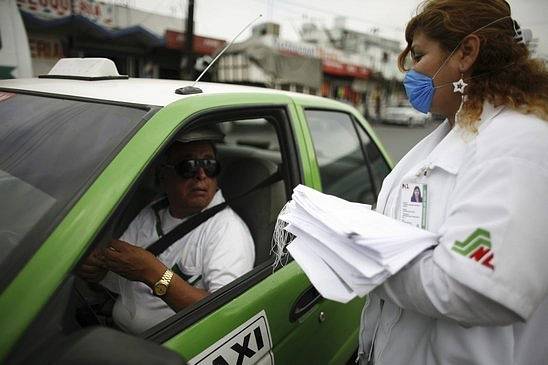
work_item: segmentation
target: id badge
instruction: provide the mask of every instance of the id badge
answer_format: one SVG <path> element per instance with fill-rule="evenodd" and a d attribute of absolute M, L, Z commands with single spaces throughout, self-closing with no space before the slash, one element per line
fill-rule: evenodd
<path fill-rule="evenodd" d="M 426 229 L 427 215 L 427 184 L 407 183 L 402 183 L 400 191 L 400 220 L 405 223 L 410 224 L 419 228 Z"/>

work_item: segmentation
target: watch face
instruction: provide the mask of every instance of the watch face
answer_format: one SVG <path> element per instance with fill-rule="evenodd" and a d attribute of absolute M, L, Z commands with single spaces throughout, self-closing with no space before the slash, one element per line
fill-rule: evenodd
<path fill-rule="evenodd" d="M 167 290 L 167 286 L 165 284 L 161 283 L 157 283 L 154 288 L 154 293 L 159 296 L 161 296 L 165 294 Z"/>

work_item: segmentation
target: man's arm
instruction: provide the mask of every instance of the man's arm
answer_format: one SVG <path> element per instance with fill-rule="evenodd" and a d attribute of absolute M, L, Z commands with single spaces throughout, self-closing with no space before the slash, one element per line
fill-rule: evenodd
<path fill-rule="evenodd" d="M 160 280 L 162 276 L 168 268 L 151 253 L 144 249 L 119 240 L 113 240 L 108 248 L 104 250 L 104 256 L 109 270 L 131 281 L 138 281 L 144 283 L 153 289 L 155 283 Z M 175 273 L 165 295 L 161 297 L 174 311 L 178 311 L 200 300 L 208 295 L 208 292 L 202 289 L 196 288 L 190 285 Z"/>

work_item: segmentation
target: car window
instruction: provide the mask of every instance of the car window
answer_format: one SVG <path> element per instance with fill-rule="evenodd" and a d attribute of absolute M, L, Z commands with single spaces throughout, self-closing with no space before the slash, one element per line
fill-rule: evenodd
<path fill-rule="evenodd" d="M 376 201 L 376 196 L 381 182 L 388 170 L 386 163 L 378 149 L 369 137 L 353 119 L 350 115 L 342 112 L 319 110 L 306 110 L 305 113 L 310 130 L 318 164 L 323 191 L 350 201 L 372 204 Z"/>
<path fill-rule="evenodd" d="M 379 193 L 385 178 L 390 172 L 390 167 L 386 161 L 379 148 L 370 138 L 362 127 L 357 123 L 355 123 L 358 134 L 362 142 L 366 160 L 368 161 L 368 165 L 371 167 L 370 171 L 370 175 L 375 185 L 377 194 Z"/>
<path fill-rule="evenodd" d="M 40 244 L 66 207 L 78 197 L 93 178 L 97 176 L 106 162 L 110 160 L 117 147 L 129 137 L 148 111 L 131 107 L 19 94 L 2 93 L 0 104 L 0 200 L 2 204 L 0 211 L 0 266 L 4 264 L 17 246 L 29 256 Z"/>
<path fill-rule="evenodd" d="M 208 229 L 209 234 L 195 233 L 196 239 L 185 241 L 186 235 L 181 242 L 186 242 L 182 250 L 165 250 L 180 255 L 172 261 L 177 263 L 169 268 L 192 285 L 207 290 L 209 295 L 201 300 L 201 304 L 209 309 L 203 311 L 202 316 L 222 305 L 218 295 L 224 298 L 236 297 L 271 273 L 271 237 L 280 211 L 288 199 L 286 183 L 290 179 L 284 174 L 289 173 L 287 155 L 293 155 L 280 137 L 283 111 L 254 111 L 250 114 L 266 113 L 271 117 L 239 117 L 239 108 L 230 119 L 224 115 L 230 112 L 221 112 L 202 116 L 196 120 L 189 121 L 177 136 L 193 129 L 217 124 L 225 135 L 223 141 L 215 143 L 216 158 L 220 164 L 220 173 L 217 180 L 223 196 L 229 203 L 230 208 L 241 218 L 249 230 L 252 242 L 247 246 L 247 237 L 239 228 L 239 223 L 235 221 L 230 224 L 238 234 L 243 234 L 240 245 L 232 245 L 234 237 L 217 236 L 214 229 L 226 230 L 221 221 L 216 221 L 217 226 L 211 224 Z M 120 213 L 115 213 L 109 224 L 116 225 L 122 220 L 126 223 L 115 229 L 115 235 L 111 237 L 109 228 L 103 229 L 104 235 L 98 236 L 94 245 L 103 244 L 120 234 L 131 244 L 145 247 L 154 243 L 157 238 L 156 234 L 133 235 L 135 242 L 123 233 L 138 217 L 152 217 L 150 207 L 161 201 L 165 194 L 164 187 L 154 178 L 158 169 L 165 162 L 166 154 L 161 152 L 144 170 L 143 175 L 120 208 Z M 148 327 L 149 335 L 173 331 L 172 323 L 180 323 L 172 316 L 165 316 L 163 323 L 153 320 L 142 325 Z M 161 207 L 157 218 L 138 220 L 137 224 L 144 224 L 143 232 L 157 232 L 156 222 L 169 222 Z M 80 324 L 85 326 L 94 322 L 96 317 L 106 324 L 110 320 L 100 313 L 93 313 L 91 322 L 85 321 Z M 242 266 L 233 265 L 223 266 L 221 260 L 231 260 L 239 255 Z M 208 279 L 213 274 L 223 277 L 223 281 L 210 288 Z M 216 252 L 222 253 L 228 247 L 224 242 L 231 246 L 230 255 L 219 256 Z M 176 315 L 180 316 L 190 309 L 191 304 Z M 244 275 L 246 281 L 233 287 Z M 257 185 L 268 180 L 268 184 L 256 189 Z M 164 151 L 169 151 L 170 141 L 164 145 Z M 254 261 L 248 266 L 247 259 L 254 256 Z M 207 254 L 216 259 L 202 259 Z M 193 260 L 199 262 L 201 266 L 194 265 Z M 212 221 L 221 218 L 213 215 Z M 202 245 L 211 249 L 201 250 Z M 192 321 L 200 318 L 193 315 Z M 109 282 L 103 281 L 109 289 Z M 173 245 L 179 247 L 177 240 Z M 233 216 L 224 214 L 224 218 Z M 276 174 L 279 178 L 271 179 Z M 219 242 L 216 237 L 223 238 Z M 193 247 L 199 247 L 195 252 Z"/>

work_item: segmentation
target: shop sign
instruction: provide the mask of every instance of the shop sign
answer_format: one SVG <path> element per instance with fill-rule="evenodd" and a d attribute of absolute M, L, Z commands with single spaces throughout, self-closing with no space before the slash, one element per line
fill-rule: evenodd
<path fill-rule="evenodd" d="M 217 39 L 198 36 L 195 35 L 193 39 L 193 49 L 194 53 L 205 55 L 212 55 L 222 48 L 226 43 L 225 41 Z M 185 34 L 181 32 L 178 32 L 170 30 L 166 30 L 165 35 L 166 47 L 168 48 L 182 50 L 185 42 Z"/>
<path fill-rule="evenodd" d="M 16 0 L 20 10 L 24 11 L 38 17 L 46 20 L 55 19 L 71 16 L 74 9 L 74 14 L 80 15 L 102 26 L 113 26 L 113 11 L 115 5 L 93 0 Z"/>
<path fill-rule="evenodd" d="M 71 15 L 71 0 L 17 0 L 17 4 L 20 9 L 24 11 L 32 14 L 38 17 L 45 19 L 55 19 L 65 17 Z"/>
<path fill-rule="evenodd" d="M 299 55 L 307 57 L 320 58 L 322 61 L 322 66 L 323 72 L 329 74 L 337 76 L 361 78 L 365 79 L 369 77 L 371 73 L 370 69 L 364 66 L 352 64 L 342 61 L 345 57 L 338 50 L 330 49 L 282 40 L 277 40 L 274 44 L 275 48 L 285 54 Z"/>
<path fill-rule="evenodd" d="M 275 48 L 287 54 L 298 55 L 314 58 L 319 58 L 318 49 L 317 47 L 305 44 L 288 41 L 284 40 L 276 39 L 275 44 Z"/>
<path fill-rule="evenodd" d="M 371 75 L 371 69 L 361 66 L 354 65 L 327 59 L 328 60 L 322 60 L 322 69 L 324 73 L 339 76 L 352 77 L 366 79 Z"/>
<path fill-rule="evenodd" d="M 29 46 L 32 59 L 59 59 L 64 57 L 62 45 L 60 40 L 56 39 L 38 38 L 30 36 L 29 39 Z"/>
<path fill-rule="evenodd" d="M 113 27 L 113 4 L 109 4 L 93 0 L 74 0 L 74 13 L 81 15 L 98 24 L 104 26 L 109 27 Z"/>

